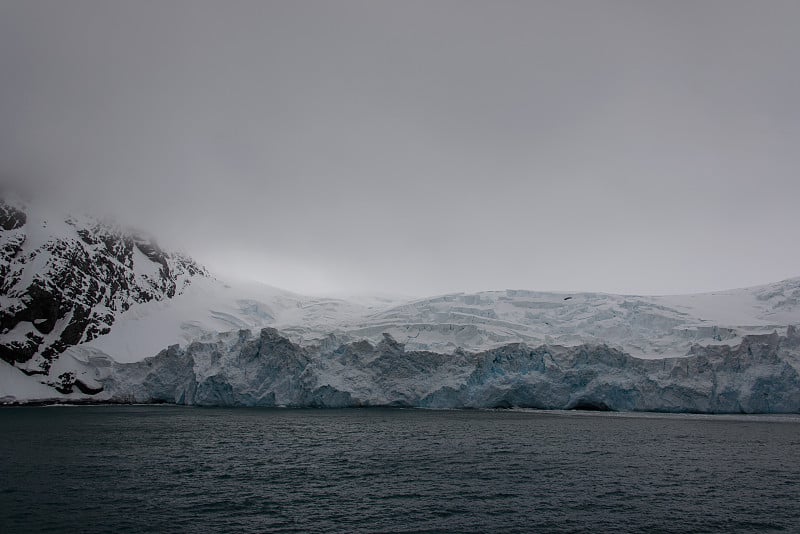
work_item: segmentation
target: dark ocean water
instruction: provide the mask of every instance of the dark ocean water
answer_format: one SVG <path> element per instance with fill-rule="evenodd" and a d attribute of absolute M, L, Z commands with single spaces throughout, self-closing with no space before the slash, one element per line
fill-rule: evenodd
<path fill-rule="evenodd" d="M 204 532 L 275 531 L 408 532 L 431 531 L 486 532 L 800 532 L 800 417 L 719 417 L 492 411 L 213 409 L 169 407 L 52 407 L 0 409 L 0 530 L 4 532 Z"/>

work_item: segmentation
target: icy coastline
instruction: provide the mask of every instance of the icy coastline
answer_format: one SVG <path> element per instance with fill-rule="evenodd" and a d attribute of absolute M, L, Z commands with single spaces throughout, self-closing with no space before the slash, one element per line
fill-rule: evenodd
<path fill-rule="evenodd" d="M 512 344 L 481 352 L 456 351 L 450 354 L 408 350 L 387 334 L 377 345 L 362 341 L 327 348 L 296 344 L 273 328 L 264 328 L 255 335 L 248 330 L 220 334 L 210 341 L 192 343 L 185 347 L 174 346 L 140 362 L 123 364 L 101 357 L 90 358 L 62 384 L 61 401 L 111 403 L 162 403 L 203 406 L 276 406 L 328 408 L 382 406 L 433 408 L 520 408 L 703 413 L 800 413 L 800 333 L 792 326 L 785 336 L 776 334 L 746 336 L 738 346 L 695 346 L 688 357 L 643 360 L 604 345 L 565 346 Z"/>

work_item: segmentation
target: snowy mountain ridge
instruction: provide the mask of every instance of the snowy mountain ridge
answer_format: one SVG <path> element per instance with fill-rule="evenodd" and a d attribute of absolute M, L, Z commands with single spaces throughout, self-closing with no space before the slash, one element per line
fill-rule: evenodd
<path fill-rule="evenodd" d="M 776 336 L 790 341 L 768 342 L 771 367 L 750 361 L 763 375 L 792 380 L 781 365 L 797 371 L 796 325 L 800 324 L 800 277 L 753 288 L 680 296 L 640 296 L 593 293 L 553 293 L 519 290 L 451 294 L 421 299 L 372 298 L 344 299 L 303 296 L 259 283 L 220 281 L 187 256 L 163 251 L 150 239 L 89 217 L 62 216 L 16 199 L 0 199 L 0 359 L 0 402 L 43 400 L 135 400 L 211 403 L 194 388 L 213 392 L 216 384 L 233 394 L 219 397 L 221 403 L 267 404 L 271 393 L 276 404 L 330 403 L 294 389 L 282 397 L 282 387 L 322 387 L 336 397 L 346 393 L 354 405 L 394 404 L 432 405 L 434 392 L 468 387 L 481 355 L 530 350 L 559 354 L 583 354 L 636 369 L 664 366 L 679 369 L 678 360 L 695 361 L 700 353 L 715 355 L 718 371 L 724 374 L 731 359 L 721 356 Z M 273 340 L 254 350 L 261 356 L 252 360 L 242 356 L 243 345 L 266 339 Z M 572 406 L 579 401 L 537 402 L 521 396 L 524 405 Z M 551 382 L 556 375 L 530 369 L 519 380 L 531 387 L 532 371 Z M 692 401 L 694 409 L 739 409 L 720 400 L 715 408 Z M 170 383 L 177 365 L 189 385 Z M 277 389 L 254 392 L 283 376 L 286 382 Z M 153 382 L 183 394 L 153 393 Z M 606 406 L 640 406 L 644 404 L 596 401 Z M 461 395 L 455 405 L 481 406 Z M 286 370 L 274 359 L 291 353 Z M 415 377 L 413 381 L 396 382 L 398 372 Z M 764 408 L 747 400 L 741 410 Z M 209 358 L 199 347 L 216 347 Z M 630 380 L 655 380 L 641 373 Z M 735 398 L 748 394 L 749 381 Z M 616 367 L 619 379 L 630 371 Z M 485 405 L 504 404 L 493 397 Z M 265 354 L 277 347 L 279 354 Z"/>

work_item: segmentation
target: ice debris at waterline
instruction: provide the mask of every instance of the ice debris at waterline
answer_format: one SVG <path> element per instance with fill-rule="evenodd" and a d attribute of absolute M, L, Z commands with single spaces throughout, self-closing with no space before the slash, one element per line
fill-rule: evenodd
<path fill-rule="evenodd" d="M 102 356 L 73 361 L 75 370 L 64 374 L 58 387 L 66 399 L 105 402 L 170 403 L 205 406 L 277 406 L 322 407 L 393 406 L 443 408 L 529 407 L 533 408 L 716 413 L 800 413 L 800 334 L 795 327 L 789 327 L 786 335 L 747 335 L 738 346 L 695 346 L 687 357 L 643 360 L 604 345 L 566 346 L 511 344 L 476 354 L 459 350 L 449 354 L 408 350 L 387 334 L 377 345 L 362 341 L 330 347 L 298 345 L 271 327 L 254 334 L 248 330 L 219 334 L 212 341 L 191 343 L 184 348 L 175 345 L 141 362 L 122 364 Z M 7 396 L 1 400 L 7 403 L 16 400 Z"/>

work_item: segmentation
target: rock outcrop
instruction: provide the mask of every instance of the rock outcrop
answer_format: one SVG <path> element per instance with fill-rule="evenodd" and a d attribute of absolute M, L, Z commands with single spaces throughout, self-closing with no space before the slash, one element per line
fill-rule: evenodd
<path fill-rule="evenodd" d="M 30 374 L 46 374 L 56 357 L 66 349 L 109 332 L 117 316 L 127 310 L 132 304 L 172 298 L 183 290 L 195 276 L 205 276 L 204 269 L 188 257 L 165 252 L 151 239 L 87 217 L 53 218 L 38 212 L 28 213 L 25 203 L 0 199 L 0 358 Z"/>

